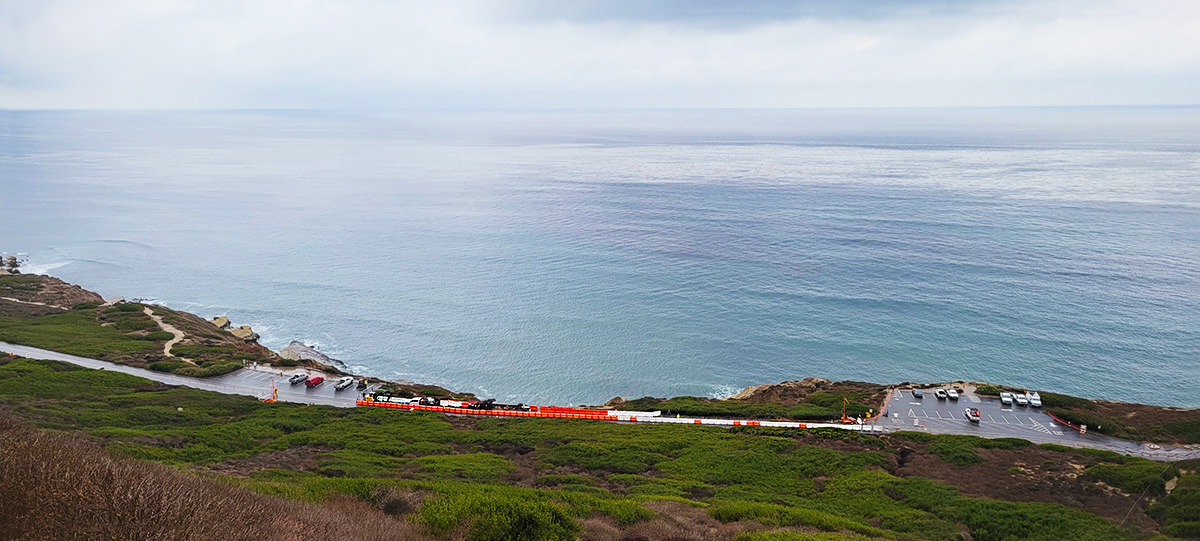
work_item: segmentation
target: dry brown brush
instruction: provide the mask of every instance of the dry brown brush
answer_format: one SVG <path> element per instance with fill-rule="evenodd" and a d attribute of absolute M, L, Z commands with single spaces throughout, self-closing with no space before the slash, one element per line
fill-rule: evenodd
<path fill-rule="evenodd" d="M 422 537 L 414 524 L 393 518 L 362 502 L 335 502 L 321 506 L 279 499 L 213 480 L 205 479 L 160 465 L 114 456 L 90 441 L 73 435 L 32 429 L 0 415 L 0 540 L 86 540 L 109 539 L 132 540 L 266 540 L 341 539 L 370 540 L 412 539 Z"/>

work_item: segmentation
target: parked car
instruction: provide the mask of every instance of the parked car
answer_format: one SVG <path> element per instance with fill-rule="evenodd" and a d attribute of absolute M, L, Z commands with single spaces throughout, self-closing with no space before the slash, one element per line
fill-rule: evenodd
<path fill-rule="evenodd" d="M 304 382 L 308 379 L 308 375 L 304 373 L 299 373 L 290 377 L 289 380 L 290 384 L 299 384 Z"/>
<path fill-rule="evenodd" d="M 919 399 L 923 399 L 924 394 L 921 390 L 917 389 L 913 389 L 911 392 L 913 398 Z"/>
<path fill-rule="evenodd" d="M 305 381 L 305 385 L 310 388 L 315 387 L 319 385 L 324 382 L 324 377 L 320 376 L 313 376 Z"/>
<path fill-rule="evenodd" d="M 1014 393 L 1014 399 L 1017 405 L 1022 406 L 1028 406 L 1029 402 L 1024 393 Z"/>
<path fill-rule="evenodd" d="M 945 389 L 936 389 L 934 393 L 935 397 L 940 400 L 943 400 L 947 398 L 947 393 Z"/>
<path fill-rule="evenodd" d="M 1042 407 L 1042 402 L 1039 393 L 1033 392 L 1028 394 L 1028 399 L 1030 406 L 1037 407 Z"/>
<path fill-rule="evenodd" d="M 948 397 L 953 400 L 958 400 L 959 398 L 959 392 L 954 389 L 949 389 L 947 392 Z"/>
<path fill-rule="evenodd" d="M 335 390 L 338 391 L 345 389 L 351 386 L 354 382 L 353 377 L 346 376 L 339 379 L 335 384 Z"/>
<path fill-rule="evenodd" d="M 1000 400 L 1003 405 L 1012 405 L 1014 401 L 1013 393 L 1009 392 L 1000 392 Z"/>
<path fill-rule="evenodd" d="M 966 408 L 965 415 L 970 422 L 979 423 L 981 419 L 981 415 L 980 411 L 976 408 Z"/>
<path fill-rule="evenodd" d="M 359 389 L 365 389 L 368 387 L 368 383 L 366 379 L 365 378 L 357 382 L 357 384 L 356 388 Z"/>

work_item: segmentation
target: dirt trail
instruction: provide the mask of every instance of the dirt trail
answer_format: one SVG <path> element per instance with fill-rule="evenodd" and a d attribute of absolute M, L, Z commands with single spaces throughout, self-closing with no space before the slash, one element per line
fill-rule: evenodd
<path fill-rule="evenodd" d="M 163 351 L 164 355 L 175 357 L 171 352 L 172 347 L 185 338 L 185 333 L 172 325 L 164 322 L 162 318 L 154 313 L 151 308 L 146 307 L 143 312 L 153 319 L 159 326 L 163 330 L 172 334 L 174 338 L 165 343 Z"/>

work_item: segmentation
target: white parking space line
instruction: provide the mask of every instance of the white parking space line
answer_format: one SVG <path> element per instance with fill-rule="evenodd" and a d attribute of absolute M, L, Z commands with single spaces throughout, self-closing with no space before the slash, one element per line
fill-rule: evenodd
<path fill-rule="evenodd" d="M 940 420 L 942 417 L 940 413 L 941 412 L 936 411 L 935 412 L 937 415 Z"/>
<path fill-rule="evenodd" d="M 995 422 L 995 420 L 989 413 L 988 415 L 989 419 L 993 422 Z"/>
<path fill-rule="evenodd" d="M 974 403 L 979 403 L 981 402 L 980 398 L 974 395 L 968 395 L 967 398 Z"/>

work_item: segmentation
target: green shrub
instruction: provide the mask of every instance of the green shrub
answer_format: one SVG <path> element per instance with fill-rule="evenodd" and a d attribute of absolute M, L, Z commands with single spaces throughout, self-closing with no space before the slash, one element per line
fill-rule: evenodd
<path fill-rule="evenodd" d="M 547 464 L 579 466 L 589 470 L 597 470 L 616 473 L 640 473 L 649 470 L 653 465 L 667 458 L 663 455 L 643 450 L 617 446 L 610 447 L 588 443 L 570 443 L 557 446 L 544 455 L 543 459 Z"/>
<path fill-rule="evenodd" d="M 1174 476 L 1174 470 L 1169 466 L 1165 468 L 1161 464 L 1142 459 L 1136 459 L 1120 465 L 1112 464 L 1099 464 L 1089 467 L 1085 472 L 1088 477 L 1121 489 L 1128 493 L 1139 494 L 1146 490 L 1149 496 L 1165 495 L 1165 480 Z"/>
<path fill-rule="evenodd" d="M 1200 521 L 1185 521 L 1183 522 L 1177 522 L 1169 525 L 1163 529 L 1163 533 L 1171 536 L 1183 538 L 1192 538 L 1190 539 L 1200 538 Z"/>
<path fill-rule="evenodd" d="M 781 526 L 810 527 L 829 532 L 840 531 L 850 531 L 874 535 L 885 535 L 884 531 L 869 525 L 823 511 L 797 507 L 791 507 L 770 503 L 744 502 L 722 502 L 709 509 L 709 514 L 724 523 L 752 520 L 767 525 Z"/>
<path fill-rule="evenodd" d="M 139 303 L 124 303 L 116 304 L 104 310 L 104 314 L 109 315 L 134 312 L 141 312 L 144 310 L 144 306 Z"/>
<path fill-rule="evenodd" d="M 808 533 L 793 531 L 758 531 L 742 533 L 736 537 L 734 541 L 870 541 L 874 538 L 853 534 L 849 535 L 837 533 Z"/>
<path fill-rule="evenodd" d="M 175 345 L 171 350 L 172 354 L 182 357 L 195 359 L 202 358 L 227 358 L 232 357 L 236 350 L 233 346 L 224 345 L 220 346 L 196 345 Z"/>
<path fill-rule="evenodd" d="M 498 497 L 499 494 L 476 490 L 464 490 L 460 492 L 440 496 L 423 504 L 418 513 L 418 520 L 436 535 L 447 535 L 469 523 L 468 540 L 574 540 L 579 529 L 577 524 L 558 507 L 547 502 L 513 498 Z"/>
<path fill-rule="evenodd" d="M 946 438 L 937 440 L 929 445 L 928 450 L 936 455 L 943 460 L 952 464 L 959 466 L 964 466 L 984 462 L 983 458 L 975 452 L 975 446 L 970 442 L 962 440 Z"/>
<path fill-rule="evenodd" d="M 72 308 L 72 310 L 86 310 L 95 309 L 99 307 L 102 303 L 101 302 L 89 301 L 75 304 Z"/>
<path fill-rule="evenodd" d="M 993 396 L 997 396 L 1005 390 L 1000 387 L 993 385 L 988 384 L 984 384 L 979 386 L 975 389 L 975 393 L 981 395 Z"/>
<path fill-rule="evenodd" d="M 198 377 L 209 377 L 227 374 L 243 368 L 241 362 L 216 362 L 209 363 L 202 367 L 201 366 L 187 365 L 178 368 L 173 372 L 183 376 Z"/>
<path fill-rule="evenodd" d="M 299 361 L 294 359 L 279 359 L 275 364 L 285 367 L 292 367 L 299 366 Z"/>
<path fill-rule="evenodd" d="M 1161 426 L 1164 431 L 1177 436 L 1183 441 L 1189 443 L 1200 443 L 1200 420 L 1191 420 L 1187 421 L 1182 421 L 1167 423 Z"/>
<path fill-rule="evenodd" d="M 145 330 L 158 326 L 155 322 L 146 317 L 134 317 L 130 316 L 117 319 L 115 326 L 118 330 L 129 332 Z"/>
<path fill-rule="evenodd" d="M 140 337 L 142 340 L 155 341 L 167 341 L 172 339 L 175 337 L 172 333 L 164 331 L 154 331 Z"/>
<path fill-rule="evenodd" d="M 190 364 L 182 361 L 160 361 L 151 364 L 147 367 L 151 370 L 169 373 L 173 373 L 182 368 L 190 366 Z"/>
<path fill-rule="evenodd" d="M 582 475 L 566 474 L 568 475 L 549 474 L 540 476 L 536 479 L 535 484 L 541 486 L 553 486 L 573 484 L 580 485 L 595 485 L 596 482 L 594 478 Z"/>
<path fill-rule="evenodd" d="M 422 473 L 430 474 L 431 478 L 441 479 L 450 478 L 466 479 L 478 482 L 492 482 L 499 481 L 500 477 L 515 470 L 513 464 L 506 458 L 491 453 L 475 453 L 473 454 L 436 455 L 414 458 L 411 463 L 418 465 Z"/>

